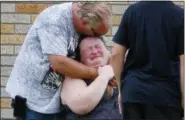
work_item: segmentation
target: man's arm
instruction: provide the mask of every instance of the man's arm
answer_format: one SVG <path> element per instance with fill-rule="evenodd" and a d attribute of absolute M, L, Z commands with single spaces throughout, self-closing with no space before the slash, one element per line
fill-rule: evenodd
<path fill-rule="evenodd" d="M 96 69 L 90 68 L 70 58 L 67 58 L 68 50 L 67 52 L 68 46 L 68 38 L 66 35 L 68 30 L 65 29 L 65 24 L 62 24 L 61 27 L 60 27 L 56 25 L 50 24 L 48 25 L 44 25 L 36 30 L 38 37 L 40 41 L 42 53 L 46 55 L 48 55 L 49 61 L 50 62 L 53 69 L 57 72 L 63 74 L 67 76 L 78 78 L 83 78 L 92 79 L 97 77 L 97 73 Z"/>
<path fill-rule="evenodd" d="M 184 106 L 184 55 L 180 55 L 180 82 L 181 88 L 182 102 L 182 106 Z"/>
<path fill-rule="evenodd" d="M 114 72 L 117 83 L 118 88 L 119 92 L 118 99 L 119 112 L 122 113 L 121 97 L 121 85 L 120 83 L 121 73 L 124 67 L 125 53 L 126 55 L 127 48 L 123 45 L 122 45 L 115 43 L 115 44 L 112 49 L 111 53 L 112 55 L 110 58 L 110 64 L 112 65 Z"/>
<path fill-rule="evenodd" d="M 110 63 L 113 68 L 116 80 L 117 80 L 117 84 L 120 91 L 120 80 L 121 72 L 124 66 L 123 64 L 124 62 L 125 56 L 127 49 L 127 48 L 121 45 L 115 43 L 115 45 L 113 47 L 111 52 Z"/>
<path fill-rule="evenodd" d="M 83 65 L 83 64 L 72 59 L 64 56 L 56 55 L 49 55 L 49 59 L 53 69 L 55 71 L 65 75 L 65 76 L 69 76 L 73 78 L 89 79 L 93 79 L 97 77 L 98 75 L 97 69 Z"/>
<path fill-rule="evenodd" d="M 129 20 L 130 16 L 130 12 L 129 8 L 127 8 L 123 15 L 123 16 L 118 29 L 115 35 L 114 36 L 113 40 L 115 44 L 112 49 L 111 54 L 112 54 L 111 59 L 110 61 L 114 71 L 117 82 L 117 84 L 120 91 L 120 78 L 121 72 L 124 66 L 123 64 L 125 59 L 125 54 L 127 50 L 129 47 L 128 32 Z"/>
<path fill-rule="evenodd" d="M 109 80 L 114 74 L 112 69 L 110 69 L 110 66 L 106 66 L 103 68 L 101 68 L 101 72 L 102 71 L 98 77 L 88 86 L 86 84 L 83 80 L 79 79 L 66 78 L 64 81 L 63 86 L 61 93 L 61 95 L 62 103 L 67 105 L 74 113 L 82 115 L 86 114 L 90 112 L 95 108 L 102 98 L 108 84 Z M 108 75 L 105 74 L 108 73 Z"/>

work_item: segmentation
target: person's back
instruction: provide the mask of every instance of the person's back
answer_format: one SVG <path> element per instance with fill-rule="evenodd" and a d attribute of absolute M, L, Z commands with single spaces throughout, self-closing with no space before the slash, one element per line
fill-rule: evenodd
<path fill-rule="evenodd" d="M 128 55 L 126 61 L 124 65 L 124 70 L 121 77 L 122 83 L 122 98 L 124 107 L 124 111 L 129 112 L 127 108 L 132 107 L 134 103 L 140 109 L 139 111 L 143 111 L 142 109 L 148 109 L 150 114 L 151 115 L 156 116 L 151 112 L 153 108 L 149 109 L 153 105 L 162 106 L 166 109 L 169 109 L 169 111 L 174 108 L 178 108 L 179 109 L 178 113 L 180 113 L 181 103 L 180 88 L 179 79 L 179 55 L 185 54 L 184 53 L 184 10 L 176 5 L 170 1 L 166 1 L 146 2 L 142 1 L 137 3 L 130 6 L 126 11 L 117 33 L 114 38 L 114 42 L 122 45 L 129 49 Z M 165 113 L 162 115 L 169 114 L 169 118 L 173 119 L 173 117 L 177 117 L 173 114 L 172 110 L 172 114 L 168 113 Z M 124 114 L 125 118 L 129 118 L 128 114 Z M 143 106 L 139 107 L 141 103 Z M 149 108 L 148 105 L 151 105 Z"/>
<path fill-rule="evenodd" d="M 178 41 L 179 35 L 183 33 L 179 33 L 182 28 L 180 28 L 184 23 L 183 15 L 184 15 L 183 9 L 178 7 L 174 5 L 170 2 L 140 2 L 140 3 L 133 5 L 130 9 L 131 14 L 128 18 L 128 42 L 130 50 L 127 60 L 126 67 L 125 69 L 140 69 L 146 73 L 153 75 L 157 77 L 171 77 L 173 71 L 171 69 L 171 62 L 178 62 L 178 54 L 182 53 L 184 48 L 180 45 L 184 43 L 182 41 Z"/>

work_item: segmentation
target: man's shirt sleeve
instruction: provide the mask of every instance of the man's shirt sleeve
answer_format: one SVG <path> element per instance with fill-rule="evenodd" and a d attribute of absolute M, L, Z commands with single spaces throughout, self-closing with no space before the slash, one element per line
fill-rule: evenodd
<path fill-rule="evenodd" d="M 42 27 L 37 29 L 37 33 L 40 41 L 42 52 L 44 54 L 46 54 L 61 55 L 66 56 L 67 54 L 67 47 L 68 45 L 67 34 L 65 30 L 65 28 L 62 28 L 58 26 L 54 25 L 48 25 L 46 26 L 42 26 Z"/>

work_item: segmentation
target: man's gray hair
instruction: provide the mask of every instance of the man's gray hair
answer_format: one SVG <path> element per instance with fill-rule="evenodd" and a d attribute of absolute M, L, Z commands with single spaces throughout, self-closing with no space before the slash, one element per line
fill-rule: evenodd
<path fill-rule="evenodd" d="M 96 25 L 96 23 L 101 22 L 104 20 L 109 19 L 110 15 L 111 17 L 111 12 L 109 7 L 106 3 L 102 2 L 90 2 L 86 1 L 88 2 L 79 2 L 79 8 L 78 13 L 80 16 L 82 18 L 90 22 L 88 23 L 92 26 Z"/>

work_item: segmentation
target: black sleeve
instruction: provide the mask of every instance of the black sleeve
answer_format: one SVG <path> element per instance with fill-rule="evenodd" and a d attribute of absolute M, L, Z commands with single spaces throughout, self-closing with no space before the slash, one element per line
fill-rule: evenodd
<path fill-rule="evenodd" d="M 178 33 L 177 40 L 177 54 L 180 55 L 184 54 L 184 17 L 183 20 L 182 20 L 180 28 Z"/>
<path fill-rule="evenodd" d="M 113 38 L 113 42 L 114 42 L 121 45 L 126 46 L 128 48 L 129 47 L 128 40 L 128 22 L 129 20 L 128 19 L 130 15 L 129 14 L 128 9 L 127 9 L 124 14 L 123 16 L 120 24 L 118 30 Z"/>

